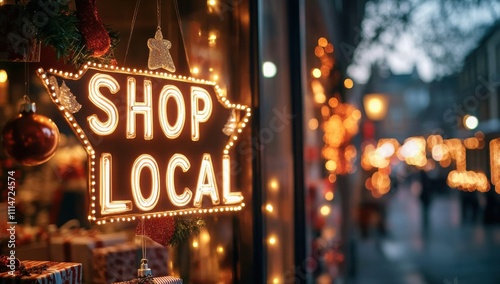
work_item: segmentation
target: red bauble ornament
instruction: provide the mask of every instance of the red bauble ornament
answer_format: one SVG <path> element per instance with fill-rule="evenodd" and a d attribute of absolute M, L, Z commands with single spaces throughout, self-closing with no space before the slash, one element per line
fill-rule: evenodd
<path fill-rule="evenodd" d="M 136 230 L 136 235 L 144 235 L 150 238 L 154 241 L 164 246 L 168 245 L 175 231 L 175 221 L 174 217 L 168 216 L 160 217 L 148 219 L 143 219 L 139 221 Z M 141 223 L 144 222 L 144 224 Z"/>
<path fill-rule="evenodd" d="M 2 132 L 3 146 L 6 153 L 17 162 L 26 166 L 33 166 L 41 164 L 49 160 L 54 155 L 58 145 L 59 139 L 59 132 L 57 127 L 53 121 L 46 117 L 35 113 L 36 109 L 35 103 L 26 103 L 21 106 L 20 113 L 15 117 L 7 122 Z"/>
<path fill-rule="evenodd" d="M 86 46 L 92 53 L 94 57 L 100 57 L 106 54 L 110 48 L 111 43 L 111 39 L 98 14 L 96 6 L 96 0 L 75 0 L 76 8 L 76 15 L 79 21 L 79 26 Z"/>

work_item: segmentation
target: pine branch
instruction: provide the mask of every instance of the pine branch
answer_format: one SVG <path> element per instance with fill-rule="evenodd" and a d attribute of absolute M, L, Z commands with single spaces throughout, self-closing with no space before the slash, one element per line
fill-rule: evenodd
<path fill-rule="evenodd" d="M 174 234 L 169 242 L 169 246 L 175 246 L 185 242 L 192 236 L 196 236 L 200 234 L 200 229 L 205 226 L 205 222 L 201 218 L 189 217 L 177 217 L 175 221 L 176 222 Z"/>
<path fill-rule="evenodd" d="M 65 63 L 71 64 L 77 68 L 89 61 L 98 61 L 109 65 L 114 58 L 114 50 L 117 46 L 119 42 L 119 37 L 118 33 L 113 31 L 108 27 L 106 27 L 111 40 L 111 45 L 110 49 L 104 56 L 98 57 L 94 57 L 91 51 L 86 48 L 85 43 L 78 28 L 79 22 L 75 11 L 70 11 L 69 1 L 61 4 L 60 1 L 51 0 L 45 1 L 45 5 L 56 5 L 58 14 L 45 14 L 48 18 L 46 24 L 38 27 L 36 31 L 36 38 L 42 42 L 46 46 L 52 47 L 55 51 L 57 59 L 63 59 Z M 32 0 L 27 3 L 25 11 L 27 18 L 32 19 L 36 12 L 44 11 L 41 5 L 42 1 Z"/>

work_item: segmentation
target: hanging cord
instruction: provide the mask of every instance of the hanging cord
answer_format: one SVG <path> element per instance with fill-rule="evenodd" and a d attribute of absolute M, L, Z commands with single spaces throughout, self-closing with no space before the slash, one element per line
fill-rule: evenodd
<path fill-rule="evenodd" d="M 24 68 L 25 74 L 25 97 L 28 97 L 29 93 L 29 80 L 30 82 L 29 73 L 29 67 L 27 61 L 27 57 L 25 53 L 25 64 Z"/>
<path fill-rule="evenodd" d="M 146 250 L 146 246 L 145 231 L 144 224 L 145 220 L 143 217 L 141 224 L 142 237 L 141 239 L 142 257 L 142 259 L 147 259 Z"/>
<path fill-rule="evenodd" d="M 25 87 L 23 99 L 25 100 L 25 103 L 31 103 L 31 101 L 29 97 L 30 83 L 29 69 L 28 58 L 28 50 L 29 46 L 27 46 L 25 50 L 24 57 L 24 67 Z"/>
<path fill-rule="evenodd" d="M 188 69 L 189 70 L 191 70 L 187 50 L 185 43 L 181 19 L 179 8 L 177 0 L 173 0 L 176 14 L 179 28 L 180 33 L 181 37 L 182 44 L 184 48 L 184 52 Z"/>
<path fill-rule="evenodd" d="M 136 3 L 133 16 L 131 23 L 131 29 L 128 40 L 126 49 L 125 56 L 123 64 L 125 67 L 128 54 L 131 41 L 136 21 L 139 8 L 141 0 L 137 0 Z"/>
<path fill-rule="evenodd" d="M 161 30 L 161 0 L 157 0 L 157 30 Z"/>

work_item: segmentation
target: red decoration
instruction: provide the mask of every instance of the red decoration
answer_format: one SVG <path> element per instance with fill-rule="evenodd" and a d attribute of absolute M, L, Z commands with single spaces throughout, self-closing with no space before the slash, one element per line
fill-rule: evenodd
<path fill-rule="evenodd" d="M 11 270 L 18 270 L 20 267 L 20 263 L 19 259 L 13 257 L 12 255 L 8 256 L 2 254 L 1 256 L 0 254 L 0 273 L 5 272 Z"/>
<path fill-rule="evenodd" d="M 2 132 L 3 146 L 6 153 L 17 162 L 26 166 L 33 166 L 41 164 L 49 160 L 55 153 L 59 140 L 59 132 L 57 127 L 53 121 L 46 117 L 35 113 L 36 108 L 34 103 L 26 103 L 21 106 L 21 112 L 15 117 L 7 122 Z"/>
<path fill-rule="evenodd" d="M 96 0 L 75 0 L 76 8 L 76 15 L 78 19 L 81 32 L 87 49 L 93 52 L 93 57 L 99 57 L 105 55 L 108 51 L 110 49 L 111 41 L 110 37 L 103 23 L 99 17 L 96 6 Z"/>
<path fill-rule="evenodd" d="M 169 215 L 165 217 L 161 217 L 148 219 L 142 219 L 138 224 L 136 228 L 136 235 L 144 235 L 150 238 L 154 241 L 164 246 L 167 246 L 173 235 L 175 231 L 175 219 Z"/>

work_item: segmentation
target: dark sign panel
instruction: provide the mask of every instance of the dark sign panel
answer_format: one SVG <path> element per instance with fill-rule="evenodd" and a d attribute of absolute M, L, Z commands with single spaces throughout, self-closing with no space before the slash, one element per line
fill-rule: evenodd
<path fill-rule="evenodd" d="M 75 74 L 54 70 L 38 70 L 39 75 L 47 89 L 51 98 L 74 131 L 88 154 L 89 219 L 100 224 L 109 221 L 130 221 L 141 215 L 152 216 L 207 213 L 241 210 L 244 205 L 241 193 L 231 188 L 231 159 L 231 150 L 238 141 L 238 136 L 246 125 L 251 114 L 249 107 L 230 102 L 214 82 L 163 73 L 88 64 Z"/>

